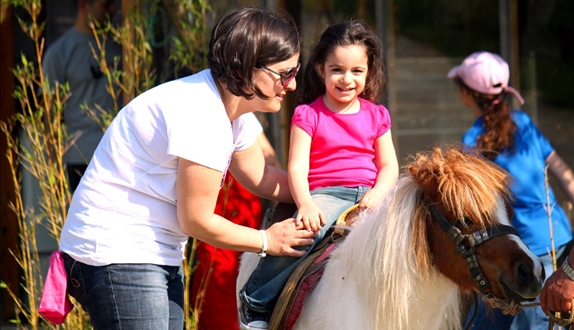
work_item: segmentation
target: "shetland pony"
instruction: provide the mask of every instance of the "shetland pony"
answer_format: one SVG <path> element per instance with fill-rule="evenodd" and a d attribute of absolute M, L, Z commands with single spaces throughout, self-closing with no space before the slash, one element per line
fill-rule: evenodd
<path fill-rule="evenodd" d="M 474 290 L 507 301 L 518 302 L 535 299 L 539 294 L 544 277 L 539 259 L 530 251 L 510 225 L 512 211 L 507 200 L 509 179 L 508 174 L 486 159 L 454 147 L 446 149 L 436 147 L 432 151 L 417 154 L 405 168 L 394 190 L 377 208 L 362 215 L 347 237 L 331 255 L 321 280 L 307 298 L 294 328 L 299 330 L 336 329 L 371 329 L 408 330 L 462 329 L 461 298 Z M 237 283 L 237 291 L 241 289 L 258 262 L 258 257 L 251 253 L 245 253 L 243 258 Z"/>

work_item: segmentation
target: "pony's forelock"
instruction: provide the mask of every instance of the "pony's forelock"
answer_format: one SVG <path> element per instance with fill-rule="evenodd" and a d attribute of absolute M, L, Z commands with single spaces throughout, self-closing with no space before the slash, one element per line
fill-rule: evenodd
<path fill-rule="evenodd" d="M 440 196 L 440 203 L 451 212 L 454 219 L 465 225 L 465 217 L 469 218 L 485 227 L 492 224 L 496 210 L 496 198 L 501 195 L 508 199 L 509 193 L 508 189 L 509 177 L 505 171 L 489 160 L 476 154 L 470 157 L 460 147 L 443 150 L 437 146 L 433 151 L 417 154 L 416 159 L 407 166 L 418 184 L 421 188 L 425 197 L 434 196 Z"/>

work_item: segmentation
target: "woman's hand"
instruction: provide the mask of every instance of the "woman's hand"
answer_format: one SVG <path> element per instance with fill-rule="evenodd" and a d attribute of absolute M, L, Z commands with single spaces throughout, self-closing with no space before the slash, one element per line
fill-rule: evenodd
<path fill-rule="evenodd" d="M 543 287 L 540 297 L 540 305 L 544 313 L 548 316 L 548 310 L 555 312 L 570 312 L 572 309 L 572 302 L 574 298 L 574 281 L 566 274 L 562 268 L 559 268 L 547 279 Z"/>
<path fill-rule="evenodd" d="M 298 226 L 296 219 L 290 218 L 274 224 L 266 230 L 266 233 L 268 241 L 268 248 L 267 253 L 274 256 L 285 255 L 296 257 L 300 257 L 304 255 L 306 251 L 294 249 L 294 247 L 301 246 L 307 246 L 312 244 L 316 236 L 315 232 L 306 230 L 303 226 Z"/>

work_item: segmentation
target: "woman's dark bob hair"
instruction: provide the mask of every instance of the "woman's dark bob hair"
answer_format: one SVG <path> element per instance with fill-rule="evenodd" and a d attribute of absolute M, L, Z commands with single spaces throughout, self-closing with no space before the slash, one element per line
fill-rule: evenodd
<path fill-rule="evenodd" d="M 252 7 L 243 7 L 228 12 L 217 24 L 212 31 L 208 56 L 208 65 L 215 80 L 227 85 L 227 88 L 232 94 L 250 99 L 256 95 L 264 100 L 269 98 L 254 84 L 253 75 L 255 68 L 260 65 L 268 65 L 287 60 L 300 53 L 300 39 L 294 20 L 287 14 L 279 15 L 262 8 Z"/>

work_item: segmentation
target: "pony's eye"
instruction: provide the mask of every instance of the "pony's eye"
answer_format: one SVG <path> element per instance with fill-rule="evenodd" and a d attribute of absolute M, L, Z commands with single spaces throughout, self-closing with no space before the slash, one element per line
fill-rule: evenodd
<path fill-rule="evenodd" d="M 463 222 L 464 221 L 458 220 L 456 221 L 455 221 L 453 225 L 458 228 L 461 229 L 467 225 Z"/>
<path fill-rule="evenodd" d="M 465 227 L 469 227 L 473 225 L 473 221 L 472 220 L 468 218 L 464 218 L 464 220 L 457 220 L 453 225 L 460 229 L 464 228 Z"/>

